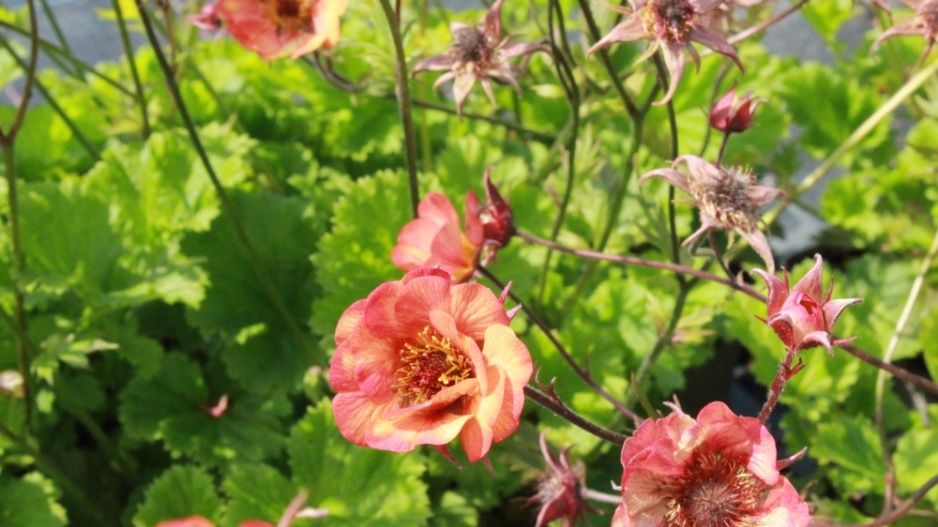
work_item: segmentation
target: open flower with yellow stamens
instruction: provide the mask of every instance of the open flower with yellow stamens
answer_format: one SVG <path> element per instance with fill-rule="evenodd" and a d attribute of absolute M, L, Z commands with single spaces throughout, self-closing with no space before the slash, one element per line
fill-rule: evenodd
<path fill-rule="evenodd" d="M 766 237 L 759 229 L 756 214 L 761 208 L 775 199 L 783 191 L 770 187 L 756 185 L 754 176 L 739 167 L 718 167 L 697 156 L 685 155 L 674 160 L 673 167 L 686 162 L 690 175 L 672 169 L 657 169 L 645 174 L 639 179 L 639 184 L 653 177 L 665 179 L 674 186 L 693 196 L 692 204 L 700 209 L 701 227 L 684 241 L 683 245 L 695 244 L 710 229 L 731 229 L 741 235 L 764 260 L 770 273 L 774 271 L 774 260 Z"/>
<path fill-rule="evenodd" d="M 413 74 L 423 71 L 450 71 L 439 77 L 433 85 L 434 89 L 447 80 L 454 80 L 453 92 L 457 105 L 457 113 L 461 116 L 463 105 L 476 80 L 480 81 L 492 104 L 496 104 L 491 85 L 491 78 L 510 83 L 520 95 L 520 88 L 515 77 L 522 69 L 507 60 L 539 51 L 550 51 L 543 44 L 524 42 L 511 43 L 511 36 L 502 40 L 501 19 L 501 11 L 504 0 L 497 0 L 476 27 L 454 22 L 450 27 L 454 42 L 446 53 L 430 57 L 418 63 L 413 70 Z"/>
<path fill-rule="evenodd" d="M 451 459 L 446 445 L 458 436 L 470 462 L 484 459 L 492 444 L 510 436 L 517 429 L 524 400 L 523 389 L 533 372 L 529 351 L 508 326 L 510 319 L 502 303 L 488 288 L 476 283 L 453 285 L 450 275 L 439 269 L 423 269 L 408 272 L 402 280 L 382 284 L 366 298 L 351 305 L 340 319 L 334 338 L 338 346 L 330 366 L 329 381 L 337 393 L 333 403 L 334 418 L 342 434 L 354 444 L 403 453 L 423 444 L 433 445 Z"/>
<path fill-rule="evenodd" d="M 615 510 L 612 527 L 702 527 L 805 527 L 809 520 L 808 506 L 778 469 L 791 463 L 795 458 L 779 461 L 774 440 L 759 419 L 737 416 L 722 401 L 707 404 L 699 413 L 696 420 L 675 407 L 673 413 L 661 419 L 647 419 L 623 445 L 621 460 L 624 470 L 621 482 L 622 504 Z"/>
<path fill-rule="evenodd" d="M 613 6 L 608 7 L 629 16 L 588 50 L 588 55 L 603 47 L 620 42 L 632 42 L 640 40 L 652 40 L 651 44 L 637 62 L 652 56 L 661 46 L 664 56 L 664 60 L 671 77 L 671 82 L 663 99 L 654 104 L 659 105 L 667 103 L 673 95 L 683 75 L 685 63 L 684 50 L 688 51 L 699 68 L 700 56 L 691 43 L 696 42 L 730 58 L 744 71 L 743 66 L 735 50 L 725 37 L 707 27 L 709 23 L 708 16 L 722 4 L 725 0 L 633 0 L 633 8 Z"/>
<path fill-rule="evenodd" d="M 190 17 L 189 22 L 205 30 L 214 30 L 221 24 L 243 47 L 256 52 L 265 60 L 272 60 L 286 56 L 296 58 L 321 48 L 331 48 L 338 42 L 340 34 L 339 17 L 345 13 L 348 0 L 220 0 L 216 3 L 206 6 L 197 15 Z"/>

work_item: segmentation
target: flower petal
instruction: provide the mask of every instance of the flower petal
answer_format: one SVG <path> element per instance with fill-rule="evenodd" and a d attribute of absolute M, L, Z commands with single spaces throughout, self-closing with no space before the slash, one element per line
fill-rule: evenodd
<path fill-rule="evenodd" d="M 687 45 L 685 44 L 673 42 L 664 42 L 663 47 L 664 60 L 670 75 L 670 82 L 667 92 L 662 100 L 653 103 L 653 105 L 661 106 L 670 101 L 677 88 L 683 76 L 685 63 L 684 50 Z"/>
<path fill-rule="evenodd" d="M 633 14 L 625 20 L 617 25 L 606 35 L 589 48 L 586 55 L 589 56 L 599 49 L 617 42 L 631 42 L 648 38 L 652 38 L 655 36 L 644 29 L 644 25 L 640 17 Z"/>
<path fill-rule="evenodd" d="M 824 297 L 822 277 L 822 267 L 823 261 L 820 253 L 814 256 L 815 262 L 814 266 L 794 285 L 792 292 L 803 292 L 812 299 L 818 302 L 822 301 Z"/>
<path fill-rule="evenodd" d="M 687 37 L 691 41 L 698 42 L 718 53 L 722 54 L 732 59 L 737 65 L 741 72 L 746 72 L 734 48 L 725 37 L 703 26 L 696 25 L 691 27 Z"/>
<path fill-rule="evenodd" d="M 477 283 L 454 285 L 451 291 L 451 300 L 447 310 L 453 317 L 460 332 L 481 343 L 486 339 L 486 330 L 489 326 L 496 325 L 508 326 L 509 320 L 504 308 L 495 295 L 489 288 Z"/>
<path fill-rule="evenodd" d="M 366 438 L 372 425 L 381 419 L 384 414 L 394 406 L 391 402 L 381 405 L 376 405 L 364 394 L 360 392 L 352 392 L 350 393 L 339 393 L 333 400 L 332 406 L 336 423 L 343 436 L 350 441 L 361 446 L 368 446 Z"/>

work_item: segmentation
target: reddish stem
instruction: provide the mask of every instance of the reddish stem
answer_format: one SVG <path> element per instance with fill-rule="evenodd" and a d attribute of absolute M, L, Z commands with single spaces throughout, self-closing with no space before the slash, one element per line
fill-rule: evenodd
<path fill-rule="evenodd" d="M 759 420 L 764 424 L 777 403 L 779 398 L 787 383 L 800 369 L 799 367 L 793 368 L 791 367 L 795 355 L 795 351 L 788 347 L 785 358 L 780 365 L 776 376 L 770 388 L 768 398 L 759 416 Z"/>

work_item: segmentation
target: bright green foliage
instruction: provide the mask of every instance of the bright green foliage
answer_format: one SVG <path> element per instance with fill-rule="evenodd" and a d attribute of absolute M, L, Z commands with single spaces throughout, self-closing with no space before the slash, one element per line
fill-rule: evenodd
<path fill-rule="evenodd" d="M 0 475 L 0 522 L 6 527 L 60 527 L 68 524 L 65 511 L 57 501 L 59 493 L 52 483 L 46 479 L 39 473 L 33 472 L 20 479 L 13 479 L 5 475 Z"/>
<path fill-rule="evenodd" d="M 273 523 L 278 521 L 286 507 L 294 497 L 295 492 L 293 484 L 277 470 L 267 465 L 260 464 L 250 465 L 245 464 L 233 466 L 229 475 L 222 485 L 222 489 L 230 498 L 223 521 L 218 525 L 235 527 L 242 521 L 250 519 L 264 520 Z"/>
<path fill-rule="evenodd" d="M 194 466 L 180 464 L 166 470 L 147 488 L 144 502 L 135 515 L 133 522 L 135 527 L 152 527 L 162 521 L 200 515 L 212 521 L 218 518 L 223 505 L 217 494 L 211 477 L 205 469 Z"/>
<path fill-rule="evenodd" d="M 322 401 L 294 426 L 290 435 L 288 448 L 295 481 L 310 491 L 309 505 L 329 509 L 330 515 L 321 521 L 328 526 L 344 526 L 423 525 L 430 514 L 426 485 L 419 479 L 426 467 L 420 455 L 402 455 L 359 447 L 344 439 L 335 427 L 330 401 Z"/>

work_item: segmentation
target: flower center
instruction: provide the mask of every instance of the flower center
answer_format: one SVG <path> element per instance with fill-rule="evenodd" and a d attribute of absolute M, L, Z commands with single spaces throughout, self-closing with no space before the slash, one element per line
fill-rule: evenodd
<path fill-rule="evenodd" d="M 489 52 L 484 33 L 475 27 L 462 27 L 453 32 L 453 48 L 459 61 L 467 63 L 470 62 L 481 62 L 488 58 Z"/>
<path fill-rule="evenodd" d="M 740 228 L 748 232 L 754 228 L 756 224 L 754 207 L 751 200 L 746 192 L 755 183 L 752 175 L 737 167 L 720 168 L 720 178 L 715 182 L 709 181 L 703 184 L 695 183 L 692 189 L 694 195 L 698 197 L 702 209 L 710 216 L 729 228 Z"/>
<path fill-rule="evenodd" d="M 458 349 L 452 345 L 450 339 L 441 337 L 435 330 L 428 326 L 419 333 L 413 343 L 406 343 L 400 353 L 404 365 L 397 370 L 398 382 L 392 386 L 404 400 L 404 407 L 419 404 L 430 399 L 445 387 L 449 387 L 474 376 L 472 366 L 468 358 Z"/>
<path fill-rule="evenodd" d="M 298 31 L 302 31 L 313 32 L 310 2 L 303 0 L 266 0 L 269 17 L 277 26 L 278 35 L 283 36 L 290 36 Z"/>
<path fill-rule="evenodd" d="M 674 483 L 675 490 L 667 501 L 666 521 L 668 527 L 751 527 L 756 525 L 763 512 L 761 506 L 763 495 L 767 485 L 750 472 L 738 462 L 724 457 L 719 453 L 702 453 L 697 455 L 685 474 Z"/>
<path fill-rule="evenodd" d="M 660 38 L 666 40 L 674 42 L 684 42 L 684 37 L 694 24 L 697 12 L 688 0 L 659 0 L 652 4 L 654 26 Z"/>

